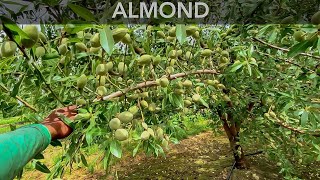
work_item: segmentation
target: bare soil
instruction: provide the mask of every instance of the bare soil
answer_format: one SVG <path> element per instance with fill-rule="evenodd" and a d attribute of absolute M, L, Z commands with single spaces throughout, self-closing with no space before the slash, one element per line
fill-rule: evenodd
<path fill-rule="evenodd" d="M 113 167 L 111 173 L 107 175 L 97 164 L 98 169 L 91 173 L 84 168 L 78 168 L 65 175 L 64 179 L 90 180 L 101 179 L 107 179 L 136 180 L 134 179 L 145 180 L 180 179 L 187 180 L 195 179 L 212 180 L 225 180 L 229 174 L 233 161 L 232 153 L 230 151 L 228 139 L 223 135 L 215 137 L 212 132 L 207 132 L 191 137 L 181 141 L 178 145 L 171 144 L 169 150 L 166 154 L 166 157 L 146 157 L 143 153 L 139 154 L 135 157 L 128 155 L 125 157 Z M 268 161 L 263 154 L 253 156 L 248 156 L 247 159 L 250 165 L 250 168 L 245 170 L 233 170 L 232 180 L 273 180 L 284 179 L 278 172 L 280 171 L 275 162 Z M 24 179 L 45 179 L 45 175 L 36 171 L 25 172 Z M 245 153 L 252 153 L 258 150 L 251 146 Z M 100 154 L 95 154 L 89 157 L 89 161 L 98 158 Z M 52 155 L 45 153 L 45 157 L 47 158 Z"/>

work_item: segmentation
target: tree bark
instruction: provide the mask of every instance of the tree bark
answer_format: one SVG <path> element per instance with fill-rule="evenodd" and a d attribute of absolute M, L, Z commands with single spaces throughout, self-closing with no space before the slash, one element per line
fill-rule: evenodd
<path fill-rule="evenodd" d="M 246 160 L 245 156 L 244 151 L 240 144 L 240 138 L 239 134 L 240 130 L 240 123 L 235 122 L 232 118 L 232 116 L 229 112 L 227 115 L 223 115 L 221 111 L 217 113 L 219 113 L 220 120 L 223 122 L 223 127 L 226 134 L 229 140 L 231 150 L 232 150 L 235 161 L 236 162 L 235 167 L 238 169 L 247 169 L 249 166 Z M 231 102 L 228 106 L 232 106 Z M 230 122 L 230 126 L 228 122 L 228 120 Z"/>

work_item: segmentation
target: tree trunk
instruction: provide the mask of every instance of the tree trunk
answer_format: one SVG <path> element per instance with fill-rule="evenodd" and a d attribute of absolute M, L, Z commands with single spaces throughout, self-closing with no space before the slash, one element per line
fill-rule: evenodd
<path fill-rule="evenodd" d="M 246 169 L 249 167 L 247 162 L 245 156 L 243 149 L 240 144 L 240 138 L 239 134 L 240 130 L 240 124 L 236 123 L 237 122 L 232 121 L 232 117 L 229 115 L 228 114 L 228 118 L 220 113 L 219 114 L 220 118 L 223 122 L 223 126 L 226 133 L 228 137 L 230 145 L 230 149 L 231 148 L 236 162 L 235 167 L 238 169 Z M 230 126 L 229 127 L 228 120 L 232 122 Z"/>

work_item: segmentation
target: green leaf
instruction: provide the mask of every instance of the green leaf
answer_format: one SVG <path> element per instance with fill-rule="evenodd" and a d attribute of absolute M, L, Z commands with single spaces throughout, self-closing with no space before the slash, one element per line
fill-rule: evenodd
<path fill-rule="evenodd" d="M 248 72 L 251 77 L 252 75 L 252 69 L 249 62 L 247 61 L 246 61 Z"/>
<path fill-rule="evenodd" d="M 308 41 L 304 41 L 300 43 L 299 43 L 292 47 L 291 46 L 289 53 L 288 51 L 288 55 L 289 59 L 291 57 L 293 57 L 301 53 L 306 51 L 311 45 L 312 47 L 312 43 L 311 43 Z"/>
<path fill-rule="evenodd" d="M 40 153 L 38 154 L 33 158 L 39 160 L 40 159 L 44 159 L 44 158 L 43 154 Z"/>
<path fill-rule="evenodd" d="M 42 60 L 46 60 L 55 59 L 59 58 L 61 56 L 57 53 L 47 53 L 49 54 L 45 54 L 42 58 Z"/>
<path fill-rule="evenodd" d="M 239 62 L 234 63 L 231 67 L 231 68 L 230 72 L 235 72 L 243 66 L 243 63 Z"/>
<path fill-rule="evenodd" d="M 305 111 L 304 111 L 301 116 L 301 126 L 305 126 L 308 120 L 309 112 Z"/>
<path fill-rule="evenodd" d="M 181 44 L 183 44 L 185 41 L 187 37 L 186 28 L 184 24 L 178 24 L 176 27 L 176 36 L 178 40 L 180 43 Z"/>
<path fill-rule="evenodd" d="M 102 29 L 100 31 L 100 41 L 101 45 L 103 48 L 108 54 L 108 55 L 112 55 L 112 54 L 114 47 L 115 42 L 114 41 L 112 34 L 112 32 L 109 26 L 107 26 Z"/>
<path fill-rule="evenodd" d="M 13 89 L 11 93 L 10 94 L 11 97 L 16 97 L 19 91 L 21 85 L 24 79 L 25 75 L 23 75 L 16 84 L 15 84 Z"/>
<path fill-rule="evenodd" d="M 47 166 L 42 163 L 38 161 L 36 161 L 35 165 L 35 169 L 36 169 L 41 172 L 46 173 L 50 173 L 50 171 L 47 167 Z"/>
<path fill-rule="evenodd" d="M 120 158 L 121 158 L 122 154 L 122 151 L 120 143 L 116 141 L 112 141 L 110 145 L 110 150 L 112 155 L 113 154 L 115 157 Z"/>
<path fill-rule="evenodd" d="M 29 39 L 29 37 L 20 27 L 15 24 L 17 23 L 15 23 L 9 19 L 5 17 L 1 16 L 2 23 L 3 23 L 5 27 L 9 29 L 9 30 L 14 32 L 18 34 L 20 36 L 22 37 L 20 38 L 25 38 Z"/>
<path fill-rule="evenodd" d="M 140 146 L 141 142 L 140 141 L 133 151 L 133 157 L 136 155 Z"/>
<path fill-rule="evenodd" d="M 209 108 L 209 106 L 207 102 L 206 103 L 202 97 L 200 99 L 201 104 L 206 107 Z"/>
<path fill-rule="evenodd" d="M 83 154 L 79 155 L 81 156 L 81 160 L 83 164 L 87 167 L 88 167 L 88 164 L 86 159 L 84 155 Z"/>
<path fill-rule="evenodd" d="M 96 22 L 94 15 L 87 9 L 83 7 L 73 4 L 68 4 L 69 8 L 73 9 L 71 10 L 73 11 L 78 15 L 87 21 L 92 21 Z"/>
<path fill-rule="evenodd" d="M 50 142 L 50 146 L 51 145 L 54 147 L 58 147 L 56 146 L 62 147 L 62 145 L 60 141 L 58 140 L 54 140 Z"/>

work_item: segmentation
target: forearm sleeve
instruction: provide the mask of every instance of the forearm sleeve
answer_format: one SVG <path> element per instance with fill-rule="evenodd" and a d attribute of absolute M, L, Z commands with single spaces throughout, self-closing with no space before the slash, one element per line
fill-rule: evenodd
<path fill-rule="evenodd" d="M 26 164 L 35 156 L 39 153 L 46 149 L 49 144 L 51 140 L 51 136 L 49 131 L 44 125 L 40 124 L 34 125 L 29 125 L 8 133 L 0 135 L 0 180 L 13 179 Z"/>

